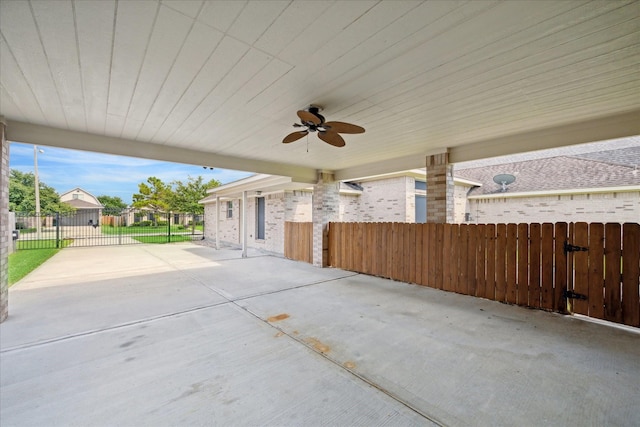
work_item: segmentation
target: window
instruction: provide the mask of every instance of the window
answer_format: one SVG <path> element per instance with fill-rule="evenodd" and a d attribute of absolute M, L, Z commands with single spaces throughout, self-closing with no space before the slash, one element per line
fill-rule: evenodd
<path fill-rule="evenodd" d="M 232 201 L 228 201 L 227 204 L 227 212 L 226 217 L 228 218 L 232 218 L 233 216 L 233 203 Z"/>
<path fill-rule="evenodd" d="M 265 240 L 265 197 L 257 197 L 256 200 L 256 240 Z"/>
<path fill-rule="evenodd" d="M 82 194 L 76 193 L 78 194 L 72 194 L 72 199 L 77 200 L 82 200 L 83 198 L 83 194 Z"/>
<path fill-rule="evenodd" d="M 418 190 L 426 190 L 426 182 L 424 181 L 420 181 L 416 180 L 415 183 L 415 189 Z"/>
<path fill-rule="evenodd" d="M 426 223 L 426 214 L 427 210 L 426 201 L 426 196 L 419 195 L 415 195 L 415 223 Z"/>

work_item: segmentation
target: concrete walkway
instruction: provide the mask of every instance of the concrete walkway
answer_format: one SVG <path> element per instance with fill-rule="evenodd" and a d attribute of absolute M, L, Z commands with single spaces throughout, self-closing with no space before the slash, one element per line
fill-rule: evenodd
<path fill-rule="evenodd" d="M 253 253 L 241 260 L 239 250 L 220 250 L 185 244 L 65 249 L 10 289 L 10 318 L 0 326 L 0 426 L 33 425 L 152 426 L 175 425 L 340 425 L 476 425 L 640 426 L 640 336 L 638 332 L 376 278 Z"/>

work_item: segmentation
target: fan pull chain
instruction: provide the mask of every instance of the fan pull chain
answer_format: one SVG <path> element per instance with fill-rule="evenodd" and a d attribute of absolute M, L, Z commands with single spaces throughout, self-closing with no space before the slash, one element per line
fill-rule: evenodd
<path fill-rule="evenodd" d="M 308 154 L 309 150 L 309 135 L 307 132 L 306 143 L 306 151 Z"/>

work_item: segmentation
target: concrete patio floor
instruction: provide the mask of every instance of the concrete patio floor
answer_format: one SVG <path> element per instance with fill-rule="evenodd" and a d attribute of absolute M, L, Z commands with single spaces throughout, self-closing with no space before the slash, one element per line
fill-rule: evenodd
<path fill-rule="evenodd" d="M 0 326 L 0 426 L 108 425 L 287 425 L 453 425 L 536 425 L 640 425 L 640 333 L 569 317 L 536 311 L 334 269 L 321 269 L 302 263 L 252 252 L 243 260 L 238 250 L 219 250 L 188 244 L 66 248 L 10 289 L 10 318 Z"/>

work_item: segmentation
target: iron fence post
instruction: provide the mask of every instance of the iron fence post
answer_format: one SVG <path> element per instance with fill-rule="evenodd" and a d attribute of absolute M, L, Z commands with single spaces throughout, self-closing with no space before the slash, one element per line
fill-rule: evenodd
<path fill-rule="evenodd" d="M 60 248 L 60 219 L 59 212 L 56 212 L 56 248 Z"/>

